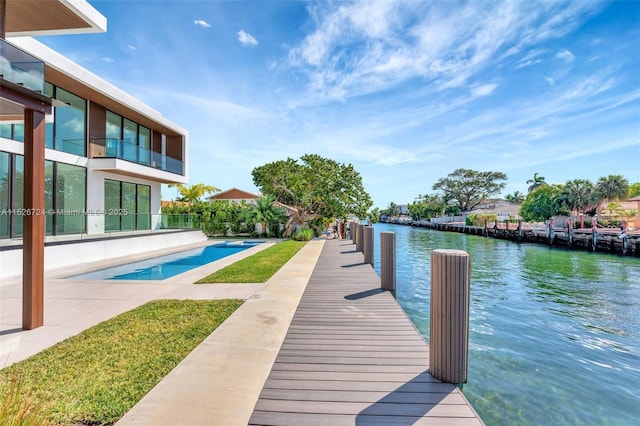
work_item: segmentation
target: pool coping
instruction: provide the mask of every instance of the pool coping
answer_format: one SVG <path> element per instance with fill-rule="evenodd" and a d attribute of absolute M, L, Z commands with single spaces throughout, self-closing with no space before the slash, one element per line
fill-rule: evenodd
<path fill-rule="evenodd" d="M 156 283 L 187 283 L 192 284 L 196 281 L 229 265 L 235 262 L 272 246 L 277 240 L 263 240 L 258 244 L 238 252 L 210 262 L 175 275 L 162 280 L 106 279 L 95 279 L 81 276 L 91 273 L 127 265 L 134 263 L 147 261 L 158 257 L 174 255 L 179 253 L 197 249 L 218 244 L 224 241 L 211 240 L 186 246 L 174 248 L 169 250 L 161 250 L 148 254 L 141 258 L 121 257 L 113 260 L 115 264 L 108 266 L 100 266 L 81 273 L 72 273 L 56 274 L 57 278 L 72 281 L 79 281 L 131 283 L 149 282 Z M 235 240 L 223 240 L 226 241 L 237 241 Z"/>

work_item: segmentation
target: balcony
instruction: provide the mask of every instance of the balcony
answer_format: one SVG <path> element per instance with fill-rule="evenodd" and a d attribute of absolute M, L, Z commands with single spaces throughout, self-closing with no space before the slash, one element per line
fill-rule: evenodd
<path fill-rule="evenodd" d="M 90 144 L 91 146 L 91 158 L 106 158 L 119 159 L 184 176 L 184 162 L 141 147 L 129 141 L 113 138 L 106 138 L 104 139 L 92 139 Z"/>
<path fill-rule="evenodd" d="M 44 81 L 45 63 L 41 61 L 22 50 L 14 46 L 5 40 L 0 39 L 0 78 L 6 81 L 40 94 L 44 93 Z"/>

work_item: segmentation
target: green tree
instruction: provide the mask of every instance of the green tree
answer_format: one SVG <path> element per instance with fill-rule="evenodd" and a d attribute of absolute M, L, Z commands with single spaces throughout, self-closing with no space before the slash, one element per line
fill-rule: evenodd
<path fill-rule="evenodd" d="M 499 172 L 481 172 L 467 169 L 459 168 L 445 178 L 442 178 L 433 185 L 433 190 L 441 190 L 444 194 L 445 200 L 453 202 L 453 206 L 458 208 L 462 211 L 468 211 L 480 204 L 490 196 L 499 193 L 506 185 L 507 174 Z"/>
<path fill-rule="evenodd" d="M 437 194 L 431 195 L 418 195 L 415 201 L 407 206 L 413 220 L 421 220 L 442 215 L 444 213 L 446 206 L 444 201 L 441 196 Z"/>
<path fill-rule="evenodd" d="M 277 235 L 281 225 L 285 224 L 287 219 L 284 208 L 280 207 L 275 204 L 275 195 L 268 194 L 257 198 L 256 200 L 256 204 L 249 208 L 244 210 L 243 219 L 251 225 L 258 223 L 261 225 L 261 232 L 266 235 L 269 230 L 272 234 Z"/>
<path fill-rule="evenodd" d="M 575 179 L 573 180 L 567 181 L 562 190 L 561 200 L 567 207 L 571 213 L 585 213 L 595 208 L 601 199 L 600 195 L 594 186 L 589 180 L 579 179 Z"/>
<path fill-rule="evenodd" d="M 399 215 L 399 206 L 394 202 L 390 202 L 390 203 L 387 208 L 383 210 L 383 214 L 387 216 L 393 217 Z"/>
<path fill-rule="evenodd" d="M 254 184 L 265 194 L 274 195 L 277 201 L 289 207 L 289 217 L 285 229 L 285 235 L 289 236 L 296 226 L 319 226 L 325 218 L 332 220 L 338 218 L 345 219 L 350 215 L 365 218 L 368 210 L 373 204 L 369 195 L 364 189 L 361 177 L 351 164 L 347 165 L 313 154 L 307 154 L 300 157 L 300 162 L 294 159 L 276 161 L 253 169 L 252 174 Z"/>
<path fill-rule="evenodd" d="M 368 213 L 368 217 L 369 217 L 372 223 L 378 223 L 380 219 L 381 213 L 380 209 L 376 207 L 375 207 Z"/>
<path fill-rule="evenodd" d="M 561 201 L 562 193 L 562 185 L 545 185 L 539 187 L 528 194 L 525 200 L 521 205 L 520 214 L 523 220 L 539 222 L 544 221 L 555 215 L 566 214 L 567 212 Z"/>
<path fill-rule="evenodd" d="M 519 204 L 523 202 L 525 200 L 526 196 L 518 191 L 516 191 L 512 194 L 507 194 L 505 198 L 506 198 L 506 200 L 514 204 Z"/>
<path fill-rule="evenodd" d="M 640 182 L 635 182 L 637 183 L 630 184 L 628 190 L 627 199 L 632 198 L 639 196 L 640 196 Z"/>
<path fill-rule="evenodd" d="M 545 178 L 541 176 L 538 176 L 538 173 L 536 172 L 533 177 L 532 179 L 527 180 L 526 184 L 531 184 L 528 188 L 528 192 L 530 193 L 536 189 L 540 187 L 548 185 L 548 184 L 549 183 L 545 182 Z"/>
<path fill-rule="evenodd" d="M 202 183 L 199 183 L 189 186 L 181 184 L 170 184 L 167 186 L 177 188 L 178 193 L 180 196 L 176 199 L 179 201 L 193 203 L 200 200 L 204 196 L 210 193 L 220 192 L 220 189 L 214 186 L 210 185 L 206 185 Z"/>
<path fill-rule="evenodd" d="M 606 202 L 622 200 L 626 198 L 629 191 L 629 185 L 628 180 L 621 175 L 610 175 L 606 177 L 601 177 L 596 185 L 596 188 Z"/>

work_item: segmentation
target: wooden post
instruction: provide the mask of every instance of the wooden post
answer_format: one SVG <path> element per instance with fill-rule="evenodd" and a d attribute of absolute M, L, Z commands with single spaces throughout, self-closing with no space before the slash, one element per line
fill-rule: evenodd
<path fill-rule="evenodd" d="M 623 257 L 626 253 L 627 247 L 627 235 L 626 230 L 627 232 L 626 220 L 622 218 L 621 223 L 621 234 L 620 232 L 619 237 L 621 240 L 622 246 L 621 251 L 622 249 L 622 253 Z"/>
<path fill-rule="evenodd" d="M 519 239 L 520 241 L 522 238 L 523 233 L 522 228 L 522 219 L 518 219 L 518 224 L 517 231 Z"/>
<path fill-rule="evenodd" d="M 470 258 L 466 251 L 437 249 L 431 252 L 430 329 L 430 371 L 433 376 L 444 382 L 459 384 L 466 383 L 468 366 L 469 312 L 470 290 Z"/>
<path fill-rule="evenodd" d="M 373 226 L 365 226 L 364 228 L 363 243 L 364 263 L 368 264 L 373 265 L 374 261 L 374 230 Z"/>
<path fill-rule="evenodd" d="M 567 233 L 568 243 L 570 247 L 573 247 L 573 223 L 571 217 L 568 221 L 567 227 L 568 227 Z"/>
<path fill-rule="evenodd" d="M 357 251 L 362 252 L 364 251 L 364 225 L 362 224 L 358 224 L 357 227 L 356 243 Z"/>
<path fill-rule="evenodd" d="M 45 134 L 45 113 L 25 108 L 24 115 L 24 202 L 23 261 L 23 295 L 22 328 L 29 330 L 37 328 L 44 324 L 44 241 L 45 237 L 44 194 Z"/>
<path fill-rule="evenodd" d="M 6 0 L 0 0 L 0 38 L 4 40 L 6 36 Z"/>
<path fill-rule="evenodd" d="M 385 290 L 389 290 L 395 293 L 396 287 L 396 260 L 395 237 L 395 232 L 380 232 L 380 248 L 381 270 L 381 289 Z"/>

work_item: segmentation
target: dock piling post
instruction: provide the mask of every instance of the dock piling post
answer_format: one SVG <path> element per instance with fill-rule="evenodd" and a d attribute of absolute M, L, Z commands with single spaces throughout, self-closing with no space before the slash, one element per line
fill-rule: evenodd
<path fill-rule="evenodd" d="M 433 376 L 445 382 L 458 384 L 467 383 L 468 358 L 469 322 L 470 279 L 470 257 L 464 250 L 437 249 L 431 252 L 430 336 L 430 371 Z"/>
<path fill-rule="evenodd" d="M 363 252 L 364 248 L 363 249 L 364 241 L 364 225 L 362 224 L 358 224 L 357 226 L 356 241 L 356 247 L 357 251 L 362 252 Z"/>
<path fill-rule="evenodd" d="M 368 264 L 373 265 L 374 261 L 374 230 L 373 226 L 365 226 L 364 229 L 363 241 L 363 245 L 364 263 Z"/>
<path fill-rule="evenodd" d="M 396 285 L 396 271 L 395 232 L 381 232 L 380 235 L 381 282 L 381 289 L 392 291 L 395 295 Z"/>

